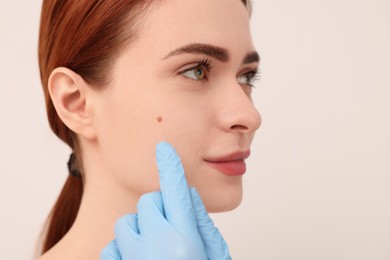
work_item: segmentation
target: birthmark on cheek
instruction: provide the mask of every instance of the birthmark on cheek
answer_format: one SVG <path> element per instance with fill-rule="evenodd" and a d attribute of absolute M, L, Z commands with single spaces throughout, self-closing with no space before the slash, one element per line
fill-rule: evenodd
<path fill-rule="evenodd" d="M 157 116 L 157 122 L 161 123 L 163 119 L 162 118 L 160 115 L 158 118 Z"/>

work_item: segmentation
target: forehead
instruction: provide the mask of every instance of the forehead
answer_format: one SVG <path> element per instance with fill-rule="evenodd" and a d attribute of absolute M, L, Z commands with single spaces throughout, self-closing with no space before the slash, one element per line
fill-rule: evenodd
<path fill-rule="evenodd" d="M 243 3 L 239 0 L 170 0 L 168 1 L 162 1 L 151 9 L 149 14 L 145 18 L 140 39 L 143 43 L 145 47 L 149 46 L 151 51 L 167 53 L 178 46 L 184 45 L 195 42 L 210 44 L 223 47 L 234 53 L 240 52 L 245 53 L 254 49 L 250 32 L 249 21 L 249 14 Z"/>

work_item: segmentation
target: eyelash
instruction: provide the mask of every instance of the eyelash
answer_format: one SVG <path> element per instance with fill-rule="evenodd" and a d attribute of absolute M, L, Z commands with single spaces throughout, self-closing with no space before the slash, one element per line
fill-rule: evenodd
<path fill-rule="evenodd" d="M 203 83 L 207 82 L 208 80 L 208 75 L 212 69 L 211 59 L 204 59 L 196 64 L 196 65 L 179 72 L 180 75 L 194 81 L 199 81 Z M 237 78 L 244 77 L 248 77 L 250 83 L 239 83 L 242 84 L 247 85 L 253 88 L 255 87 L 254 82 L 261 78 L 261 73 L 258 69 L 254 69 L 250 71 L 249 71 L 242 75 Z M 197 69 L 204 69 L 205 73 L 205 77 L 202 79 L 196 79 L 183 75 L 187 72 L 191 71 L 195 71 Z"/>
<path fill-rule="evenodd" d="M 239 84 L 244 84 L 249 86 L 253 88 L 255 88 L 255 84 L 254 83 L 261 79 L 261 71 L 259 71 L 256 67 L 256 69 L 249 71 L 239 77 L 248 77 L 249 79 L 248 81 L 251 83 L 241 83 Z"/>
<path fill-rule="evenodd" d="M 204 82 L 208 80 L 208 75 L 210 72 L 212 68 L 211 61 L 210 59 L 204 59 L 196 64 L 196 65 L 186 69 L 180 72 L 180 74 L 189 79 L 196 81 L 200 81 L 204 83 Z M 190 77 L 183 75 L 187 72 L 191 71 L 195 71 L 197 69 L 204 69 L 205 73 L 205 78 L 200 80 L 198 79 L 194 79 Z"/>

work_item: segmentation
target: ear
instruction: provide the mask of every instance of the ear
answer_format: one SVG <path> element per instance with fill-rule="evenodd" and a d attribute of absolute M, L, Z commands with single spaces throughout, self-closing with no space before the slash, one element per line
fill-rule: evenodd
<path fill-rule="evenodd" d="M 93 123 L 93 111 L 89 105 L 89 98 L 92 98 L 90 94 L 92 90 L 90 86 L 83 80 L 81 76 L 69 69 L 62 67 L 54 69 L 51 74 L 48 83 L 48 88 L 51 99 L 59 117 L 68 128 L 79 135 L 91 140 L 96 138 L 96 130 Z"/>

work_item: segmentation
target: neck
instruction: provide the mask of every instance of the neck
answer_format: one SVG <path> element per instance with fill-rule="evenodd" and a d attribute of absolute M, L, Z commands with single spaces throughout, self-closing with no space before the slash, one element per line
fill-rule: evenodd
<path fill-rule="evenodd" d="M 98 178 L 93 178 L 93 175 L 89 175 L 85 184 L 83 197 L 77 217 L 72 227 L 60 242 L 51 249 L 47 254 L 53 256 L 47 259 L 99 259 L 99 255 L 101 251 L 110 241 L 114 239 L 114 227 L 117 220 L 124 215 L 136 212 L 136 205 L 139 198 L 136 194 L 132 194 L 127 190 L 121 189 L 111 181 L 101 176 Z"/>

